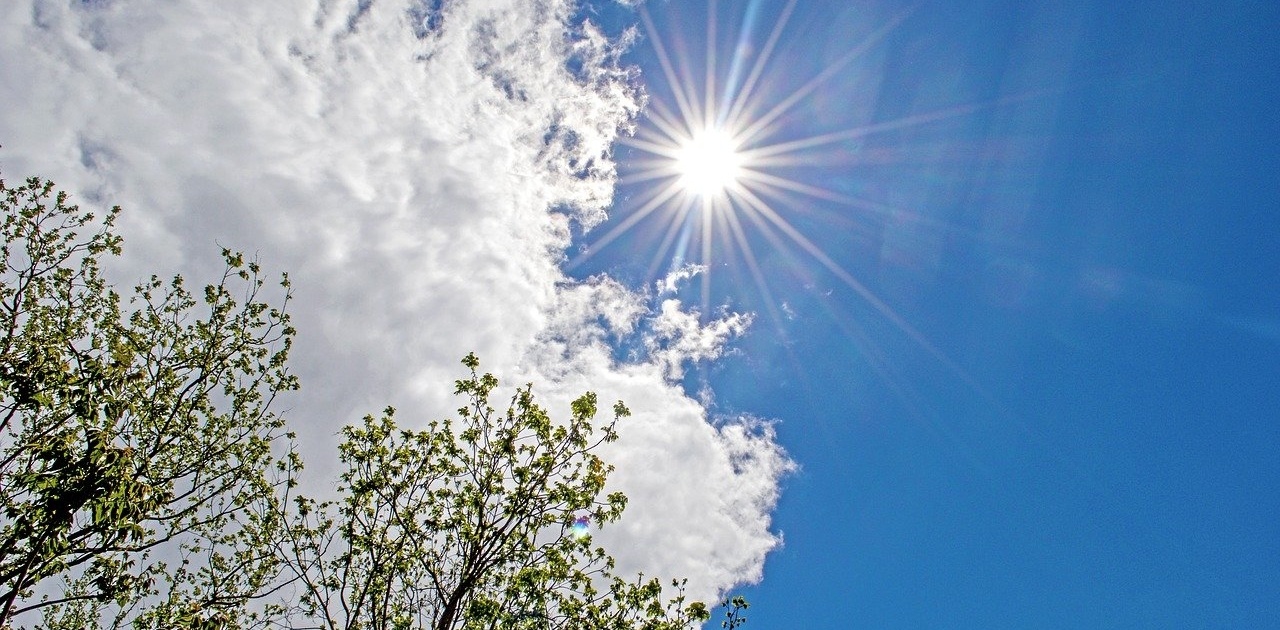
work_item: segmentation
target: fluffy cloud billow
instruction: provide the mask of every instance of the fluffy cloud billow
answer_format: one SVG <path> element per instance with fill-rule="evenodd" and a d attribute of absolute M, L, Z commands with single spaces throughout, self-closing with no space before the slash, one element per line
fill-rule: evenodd
<path fill-rule="evenodd" d="M 126 255 L 111 271 L 120 285 L 154 272 L 206 279 L 220 266 L 220 246 L 253 253 L 267 269 L 289 270 L 297 293 L 292 309 L 300 333 L 293 363 L 305 389 L 285 403 L 317 479 L 331 472 L 337 427 L 391 403 L 405 422 L 424 421 L 450 414 L 449 383 L 460 375 L 459 357 L 472 350 L 508 383 L 533 381 L 552 411 L 562 412 L 572 396 L 591 388 L 605 401 L 624 399 L 634 411 L 609 457 L 618 464 L 614 485 L 632 498 L 625 521 L 603 535 L 626 570 L 690 578 L 696 597 L 759 577 L 764 556 L 778 541 L 768 528 L 780 477 L 790 465 L 765 424 L 744 421 L 712 424 L 706 410 L 671 381 L 686 360 L 711 358 L 750 318 L 733 314 L 707 324 L 642 287 L 627 288 L 606 277 L 576 283 L 560 270 L 574 220 L 590 228 L 609 207 L 614 177 L 610 146 L 633 121 L 643 101 L 635 75 L 616 61 L 620 45 L 574 17 L 574 5 L 567 1 L 478 0 L 437 3 L 328 0 L 196 2 L 17 0 L 0 5 L 0 163 L 8 180 L 36 174 L 55 180 L 83 205 L 122 205 Z M 633 360 L 618 362 L 612 345 L 640 330 L 666 336 L 646 338 Z"/>

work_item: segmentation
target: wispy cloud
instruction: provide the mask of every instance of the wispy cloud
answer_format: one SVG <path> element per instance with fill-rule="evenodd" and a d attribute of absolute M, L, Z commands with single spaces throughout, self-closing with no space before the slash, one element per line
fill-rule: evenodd
<path fill-rule="evenodd" d="M 329 471 L 337 427 L 385 404 L 396 404 L 405 420 L 441 417 L 453 408 L 446 385 L 458 375 L 457 359 L 470 350 L 511 381 L 535 380 L 554 411 L 584 389 L 627 401 L 635 412 L 614 452 L 617 486 L 632 497 L 629 515 L 608 537 L 627 569 L 691 577 L 698 596 L 759 575 L 764 554 L 777 543 L 768 526 L 780 476 L 791 466 L 763 424 L 709 425 L 705 409 L 673 383 L 686 361 L 711 359 L 750 319 L 733 313 L 704 325 L 672 299 L 661 303 L 606 277 L 575 283 L 560 270 L 573 221 L 593 226 L 609 207 L 614 179 L 611 145 L 631 124 L 643 99 L 632 71 L 617 64 L 618 47 L 587 23 L 574 23 L 570 1 L 475 0 L 435 3 L 326 0 L 287 3 L 106 0 L 80 3 L 22 0 L 0 6 L 0 162 L 8 178 L 40 173 L 67 187 L 81 203 L 123 204 L 127 257 L 113 270 L 122 285 L 153 271 L 207 277 L 221 245 L 256 253 L 267 267 L 290 271 L 295 281 L 299 347 L 294 360 L 305 387 L 290 409 L 318 478 Z M 612 344 L 638 330 L 653 331 L 652 346 L 629 362 L 615 359 Z"/>

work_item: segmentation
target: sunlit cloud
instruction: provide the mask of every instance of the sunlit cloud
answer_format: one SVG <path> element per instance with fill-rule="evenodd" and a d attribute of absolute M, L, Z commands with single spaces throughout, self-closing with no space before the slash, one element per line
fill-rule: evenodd
<path fill-rule="evenodd" d="M 6 179 L 38 174 L 53 179 L 85 207 L 121 204 L 125 254 L 109 272 L 124 287 L 151 273 L 181 273 L 197 284 L 217 272 L 219 245 L 256 254 L 265 269 L 289 270 L 296 293 L 291 307 L 299 333 L 291 363 L 303 382 L 302 394 L 283 403 L 308 461 L 307 483 L 322 491 L 332 488 L 339 427 L 390 404 L 409 426 L 448 416 L 457 406 L 449 395 L 463 355 L 474 350 L 505 385 L 533 382 L 540 400 L 557 418 L 582 391 L 593 390 L 605 401 L 624 400 L 633 411 L 606 457 L 618 467 L 609 484 L 631 499 L 623 520 L 608 527 L 589 522 L 588 533 L 616 554 L 621 571 L 689 578 L 690 595 L 708 600 L 732 585 L 759 579 L 766 554 L 780 542 L 769 526 L 780 477 L 791 466 L 768 427 L 740 421 L 707 422 L 712 413 L 674 381 L 691 362 L 715 359 L 726 341 L 745 326 L 746 316 L 692 317 L 684 305 L 602 275 L 574 280 L 561 269 L 574 229 L 590 229 L 610 211 L 616 175 L 611 151 L 618 134 L 631 129 L 643 98 L 634 70 L 619 61 L 629 36 L 609 38 L 568 0 L 455 0 L 451 2 L 316 0 L 282 3 L 118 0 L 80 3 L 21 0 L 0 3 L 0 165 Z"/>

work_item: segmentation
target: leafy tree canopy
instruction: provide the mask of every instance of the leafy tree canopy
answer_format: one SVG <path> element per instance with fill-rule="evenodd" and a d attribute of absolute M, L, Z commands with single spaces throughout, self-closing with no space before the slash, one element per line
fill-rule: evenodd
<path fill-rule="evenodd" d="M 36 622 L 48 627 L 437 629 L 523 628 L 676 630 L 693 627 L 710 618 L 705 604 L 685 601 L 682 583 L 617 576 L 613 559 L 575 524 L 604 525 L 619 518 L 627 501 L 620 493 L 604 494 L 610 467 L 595 452 L 616 437 L 615 424 L 630 413 L 619 401 L 609 423 L 596 423 L 598 400 L 589 392 L 572 402 L 567 420 L 557 421 L 535 401 L 531 384 L 517 389 L 501 412 L 490 405 L 498 383 L 471 354 L 463 362 L 470 375 L 455 384 L 462 403 L 455 419 L 430 422 L 417 431 L 399 427 L 392 408 L 344 429 L 338 455 L 342 469 L 333 499 L 298 495 L 297 479 L 302 466 L 283 419 L 270 409 L 277 397 L 299 387 L 286 362 L 295 332 L 285 309 L 291 289 L 286 275 L 272 291 L 257 264 L 224 249 L 225 270 L 219 281 L 192 292 L 181 277 L 151 278 L 123 295 L 103 278 L 99 260 L 122 250 L 114 230 L 118 207 L 99 218 L 78 208 L 48 182 L 34 177 L 13 189 L 1 181 L 0 307 L 0 628 Z M 728 601 L 725 628 L 741 626 L 746 602 Z"/>

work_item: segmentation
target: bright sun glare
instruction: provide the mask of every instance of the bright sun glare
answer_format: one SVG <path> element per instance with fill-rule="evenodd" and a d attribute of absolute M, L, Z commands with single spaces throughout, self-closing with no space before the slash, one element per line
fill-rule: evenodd
<path fill-rule="evenodd" d="M 757 249 L 764 245 L 789 257 L 798 249 L 831 274 L 913 340 L 969 381 L 963 370 L 851 272 L 790 221 L 791 207 L 804 208 L 806 198 L 856 211 L 915 216 L 912 212 L 787 175 L 787 169 L 810 163 L 807 152 L 840 146 L 875 134 L 914 127 L 970 114 L 998 103 L 972 103 L 801 137 L 777 137 L 781 122 L 799 104 L 890 35 L 915 9 L 901 11 L 797 88 L 773 103 L 765 101 L 770 73 L 790 76 L 790 68 L 778 67 L 777 44 L 799 0 L 788 0 L 759 49 L 742 44 L 751 34 L 750 10 L 741 19 L 739 42 L 725 72 L 719 71 L 716 1 L 709 0 L 704 75 L 696 76 L 691 57 L 672 58 L 643 3 L 639 12 L 670 92 L 670 100 L 654 98 L 636 135 L 618 139 L 637 152 L 622 180 L 627 184 L 652 183 L 629 203 L 626 215 L 567 265 L 573 269 L 652 215 L 660 216 L 659 240 L 645 277 L 655 279 L 664 267 L 673 271 L 691 262 L 701 268 L 701 313 L 712 312 L 710 268 L 741 262 L 760 294 L 759 304 L 779 326 L 790 317 L 786 303 L 774 302 Z M 687 46 L 676 51 L 688 56 Z"/>
<path fill-rule="evenodd" d="M 807 163 L 804 153 L 891 130 L 901 129 L 973 113 L 984 106 L 977 103 L 801 137 L 775 138 L 777 125 L 792 109 L 889 35 L 913 12 L 912 8 L 899 13 L 773 105 L 764 100 L 770 71 L 783 72 L 776 65 L 776 46 L 798 0 L 788 0 L 759 49 L 737 46 L 724 73 L 718 71 L 716 2 L 708 2 L 705 74 L 695 76 L 689 58 L 672 58 L 643 4 L 639 12 L 672 95 L 670 106 L 665 99 L 654 99 L 636 136 L 618 139 L 639 152 L 624 180 L 628 184 L 655 183 L 636 197 L 625 218 L 614 225 L 568 266 L 579 264 L 656 212 L 666 224 L 645 277 L 654 278 L 664 266 L 673 269 L 692 261 L 709 271 L 715 261 L 716 248 L 725 246 L 725 259 L 742 262 L 762 296 L 762 306 L 776 322 L 783 322 L 783 308 L 776 308 L 755 250 L 760 242 L 748 236 L 748 230 L 760 235 L 773 250 L 802 250 L 923 347 L 945 361 L 950 361 L 896 312 L 789 220 L 788 204 L 802 204 L 804 197 L 863 211 L 886 212 L 886 205 L 787 176 L 783 169 Z M 711 310 L 710 271 L 702 273 L 702 312 Z M 751 34 L 749 20 L 743 16 L 739 41 Z"/>
<path fill-rule="evenodd" d="M 738 151 L 738 147 L 729 133 L 718 129 L 706 129 L 692 137 L 678 148 L 675 158 L 675 167 L 680 175 L 680 185 L 685 191 L 705 197 L 710 197 L 722 194 L 736 184 L 741 174 L 742 157 Z"/>

